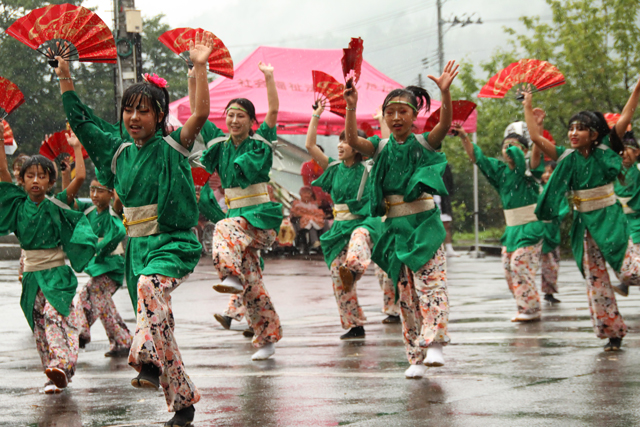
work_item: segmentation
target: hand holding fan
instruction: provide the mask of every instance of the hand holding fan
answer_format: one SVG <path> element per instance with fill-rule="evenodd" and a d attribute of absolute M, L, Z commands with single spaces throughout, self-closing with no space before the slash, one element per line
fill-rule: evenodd
<path fill-rule="evenodd" d="M 16 151 L 17 147 L 14 137 L 13 132 L 8 122 L 2 120 L 4 131 L 4 144 L 5 154 L 12 155 Z"/>
<path fill-rule="evenodd" d="M 61 131 L 47 137 L 41 146 L 39 152 L 42 155 L 52 160 L 53 160 L 62 155 L 67 155 L 75 160 L 74 151 L 67 139 L 67 135 L 70 135 L 71 131 L 65 130 L 66 131 Z M 84 159 L 88 158 L 88 154 L 83 147 L 82 152 Z"/>
<path fill-rule="evenodd" d="M 363 40 L 360 38 L 351 38 L 348 48 L 343 49 L 343 56 L 341 60 L 343 73 L 346 84 L 346 88 L 350 88 L 352 84 L 355 85 L 358 81 L 360 77 L 363 60 Z"/>
<path fill-rule="evenodd" d="M 25 102 L 24 97 L 22 93 L 15 84 L 7 79 L 0 77 L 0 119 L 4 119 L 17 108 Z"/>
<path fill-rule="evenodd" d="M 208 181 L 211 175 L 205 169 L 201 168 L 197 167 L 199 168 L 192 168 L 191 171 L 195 186 L 204 186 Z"/>
<path fill-rule="evenodd" d="M 328 103 L 330 111 L 344 118 L 346 114 L 346 102 L 344 98 L 344 92 L 345 86 L 337 81 L 335 78 L 323 72 L 315 70 L 312 70 L 312 74 L 314 90 L 314 111 L 321 102 L 326 107 L 327 102 Z"/>
<path fill-rule="evenodd" d="M 533 86 L 532 92 L 542 91 L 565 83 L 564 75 L 554 66 L 548 62 L 534 59 L 522 59 L 517 62 L 511 64 L 492 77 L 481 90 L 478 95 L 479 98 L 503 98 L 510 89 L 515 86 L 527 84 Z M 520 95 L 516 99 L 523 99 Z"/>
<path fill-rule="evenodd" d="M 456 125 L 462 125 L 469 117 L 476 108 L 476 104 L 470 101 L 462 100 L 452 102 L 452 125 L 447 134 L 456 136 L 457 132 L 452 127 Z M 427 118 L 423 132 L 430 132 L 440 122 L 440 114 L 441 108 L 439 108 Z"/>
<path fill-rule="evenodd" d="M 228 50 L 222 41 L 217 37 L 211 33 L 199 28 L 194 29 L 186 27 L 184 28 L 177 28 L 166 32 L 161 35 L 158 40 L 183 59 L 187 64 L 189 68 L 194 67 L 189 58 L 189 42 L 195 42 L 196 34 L 202 35 L 204 33 L 208 33 L 212 35 L 214 46 L 213 51 L 210 55 L 208 61 L 210 71 L 228 78 L 233 79 L 234 75 L 233 61 Z"/>
<path fill-rule="evenodd" d="M 49 66 L 58 67 L 54 56 L 60 56 L 69 61 L 116 63 L 117 53 L 115 42 L 111 31 L 98 15 L 83 7 L 65 3 L 58 5 L 51 5 L 31 11 L 30 13 L 15 21 L 6 31 L 10 35 L 48 58 Z"/>

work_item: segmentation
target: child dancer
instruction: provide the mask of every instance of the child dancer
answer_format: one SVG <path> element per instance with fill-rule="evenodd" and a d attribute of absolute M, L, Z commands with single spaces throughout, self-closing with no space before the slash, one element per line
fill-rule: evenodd
<path fill-rule="evenodd" d="M 539 200 L 535 213 L 541 220 L 551 220 L 557 217 L 561 208 L 561 201 L 567 191 L 572 191 L 574 206 L 571 238 L 574 257 L 587 283 L 587 292 L 593 325 L 597 336 L 602 339 L 609 338 L 604 351 L 619 350 L 627 327 L 618 309 L 607 271 L 605 261 L 620 275 L 622 282 L 640 277 L 640 254 L 633 245 L 629 245 L 629 232 L 622 208 L 615 197 L 612 185 L 622 168 L 622 160 L 619 154 L 623 149 L 620 139 L 631 120 L 640 96 L 640 82 L 638 82 L 624 108 L 618 123 L 610 130 L 602 114 L 597 112 L 583 111 L 576 114 L 569 120 L 568 136 L 571 143 L 571 149 L 554 146 L 533 127 L 532 96 L 529 92 L 524 93 L 524 109 L 532 140 L 549 156 L 558 159 L 558 165 Z"/>
<path fill-rule="evenodd" d="M 119 215 L 114 212 L 110 205 L 113 195 L 113 189 L 104 186 L 97 180 L 92 180 L 90 188 L 91 204 L 76 199 L 76 209 L 86 216 L 99 240 L 96 250 L 96 255 L 84 271 L 92 278 L 80 289 L 75 302 L 80 329 L 79 344 L 81 349 L 91 341 L 90 328 L 99 318 L 102 323 L 110 343 L 110 350 L 105 353 L 105 357 L 127 357 L 131 346 L 132 337 L 125 323 L 118 312 L 112 297 L 124 281 L 124 262 L 122 242 L 126 234 L 122 221 Z M 76 160 L 76 165 L 84 162 Z"/>
<path fill-rule="evenodd" d="M 74 211 L 57 199 L 47 197 L 47 193 L 56 181 L 55 169 L 51 161 L 40 155 L 32 156 L 23 163 L 18 180 L 23 183 L 23 189 L 12 183 L 4 150 L 0 151 L 0 234 L 15 233 L 25 254 L 21 301 L 22 310 L 34 334 L 43 367 L 48 378 L 44 391 L 48 394 L 58 393 L 65 387 L 74 375 L 78 352 L 78 326 L 72 301 L 76 291 L 77 279 L 71 268 L 65 264 L 65 255 L 69 258 L 72 268 L 78 272 L 82 271 L 92 258 L 95 251 L 96 238 L 83 214 Z"/>
<path fill-rule="evenodd" d="M 226 108 L 226 123 L 230 133 L 229 137 L 224 136 L 212 123 L 208 122 L 202 132 L 208 147 L 200 160 L 209 173 L 218 172 L 229 210 L 226 218 L 217 223 L 213 239 L 213 261 L 222 282 L 213 287 L 218 292 L 236 294 L 242 294 L 242 302 L 246 309 L 247 321 L 254 332 L 253 345 L 259 349 L 252 357 L 252 361 L 267 359 L 275 353 L 275 344 L 283 337 L 280 321 L 263 282 L 258 250 L 269 248 L 274 243 L 282 218 L 282 205 L 269 200 L 267 185 L 273 158 L 273 144 L 277 138 L 275 129 L 279 104 L 272 66 L 260 62 L 258 66 L 265 77 L 269 107 L 264 121 L 254 134 L 252 127 L 257 121 L 253 102 L 243 98 L 231 99 Z"/>
<path fill-rule="evenodd" d="M 525 322 L 539 320 L 541 315 L 540 300 L 535 281 L 535 275 L 538 268 L 544 230 L 543 224 L 536 217 L 534 212 L 540 189 L 539 185 L 529 169 L 525 157 L 528 152 L 528 142 L 525 137 L 515 133 L 508 134 L 502 143 L 502 153 L 505 161 L 485 157 L 481 149 L 470 141 L 466 133 L 461 126 L 457 126 L 456 130 L 471 161 L 475 163 L 499 194 L 502 202 L 507 226 L 501 239 L 503 267 L 508 286 L 516 301 L 518 311 L 512 322 Z M 539 177 L 542 173 L 542 168 L 538 168 Z"/>
<path fill-rule="evenodd" d="M 193 405 L 199 401 L 200 394 L 186 373 L 173 331 L 174 323 L 171 307 L 171 292 L 179 286 L 194 269 L 200 259 L 201 247 L 191 229 L 197 224 L 198 214 L 188 152 L 209 114 L 209 96 L 207 82 L 207 60 L 214 47 L 210 34 L 196 35 L 196 41 L 190 45 L 190 57 L 196 71 L 196 111 L 182 127 L 168 135 L 166 129 L 169 99 L 165 81 L 156 76 L 146 76 L 147 81 L 130 86 L 123 94 L 120 121 L 135 143 L 128 143 L 101 128 L 91 112 L 80 100 L 75 92 L 67 61 L 57 56 L 59 65 L 55 70 L 60 82 L 63 104 L 71 127 L 82 142 L 99 171 L 103 182 L 112 181 L 124 207 L 124 223 L 129 237 L 125 259 L 125 273 L 130 294 L 137 309 L 137 324 L 128 361 L 140 374 L 130 382 L 134 387 L 157 388 L 162 385 L 169 411 L 175 411 L 175 416 L 164 425 L 169 426 L 187 426 L 193 421 L 195 410 Z"/>
<path fill-rule="evenodd" d="M 358 153 L 345 142 L 345 130 L 339 135 L 338 161 L 326 156 L 316 144 L 318 123 L 325 106 L 319 103 L 311 118 L 308 129 L 306 141 L 306 149 L 315 161 L 325 172 L 312 183 L 331 195 L 334 204 L 334 222 L 330 229 L 320 237 L 325 261 L 330 270 L 342 328 L 349 331 L 340 336 L 340 340 L 360 339 L 365 337 L 364 325 L 367 320 L 359 304 L 356 289 L 356 283 L 363 275 L 371 260 L 371 250 L 379 235 L 381 224 L 381 220 L 370 216 L 369 200 L 366 167 L 362 162 L 362 154 Z M 362 131 L 358 131 L 358 136 L 363 139 L 367 136 Z"/>
<path fill-rule="evenodd" d="M 639 198 L 634 198 L 640 187 L 640 176 L 639 165 L 636 160 L 640 154 L 640 147 L 632 131 L 627 131 L 623 137 L 623 142 L 624 148 L 622 160 L 622 171 L 614 185 L 614 190 L 618 199 L 622 206 L 628 222 L 631 241 L 635 246 L 640 246 L 640 207 L 638 204 Z M 638 283 L 623 283 L 613 287 L 614 291 L 623 296 L 628 296 L 630 285 L 638 285 Z"/>
<path fill-rule="evenodd" d="M 442 346 L 448 344 L 448 297 L 446 279 L 446 259 L 443 245 L 446 233 L 431 194 L 447 194 L 441 177 L 447 162 L 444 154 L 437 152 L 451 125 L 451 98 L 449 88 L 457 73 L 457 68 L 451 60 L 439 78 L 428 76 L 439 86 L 442 97 L 442 113 L 439 122 L 432 132 L 419 135 L 411 133 L 421 107 L 429 108 L 430 98 L 426 90 L 416 87 L 392 90 L 385 98 L 382 109 L 384 119 L 391 131 L 389 139 L 382 140 L 376 136 L 366 139 L 358 137 L 355 111 L 357 106 L 358 94 L 355 86 L 347 88 L 344 95 L 347 103 L 346 126 L 346 142 L 363 155 L 374 158 L 375 163 L 371 172 L 371 208 L 374 216 L 386 216 L 382 233 L 373 250 L 372 258 L 389 276 L 396 283 L 400 301 L 403 332 L 408 359 L 411 365 L 405 372 L 406 378 L 421 378 L 426 372 L 426 366 L 440 366 L 444 364 Z"/>

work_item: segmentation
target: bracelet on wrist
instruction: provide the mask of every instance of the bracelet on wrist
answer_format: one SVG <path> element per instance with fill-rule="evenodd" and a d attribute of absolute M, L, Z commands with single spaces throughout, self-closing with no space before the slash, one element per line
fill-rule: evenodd
<path fill-rule="evenodd" d="M 57 81 L 66 80 L 72 80 L 72 77 L 57 77 Z"/>
<path fill-rule="evenodd" d="M 191 79 L 196 79 L 196 76 L 191 75 L 187 74 L 187 77 Z"/>
<path fill-rule="evenodd" d="M 321 116 L 316 114 L 312 114 L 312 118 L 313 117 L 320 119 L 321 117 Z"/>
<path fill-rule="evenodd" d="M 354 108 L 345 107 L 345 110 L 350 111 L 356 111 L 356 110 L 355 106 Z"/>

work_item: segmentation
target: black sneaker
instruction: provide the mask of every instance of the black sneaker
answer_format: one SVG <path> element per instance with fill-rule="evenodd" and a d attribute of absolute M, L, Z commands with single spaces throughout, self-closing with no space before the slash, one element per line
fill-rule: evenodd
<path fill-rule="evenodd" d="M 84 349 L 88 343 L 92 340 L 82 337 L 83 336 L 79 337 L 79 348 Z"/>
<path fill-rule="evenodd" d="M 359 326 L 357 327 L 351 328 L 348 332 L 340 336 L 340 339 L 343 340 L 362 339 L 365 338 L 365 331 L 363 326 Z"/>
<path fill-rule="evenodd" d="M 216 313 L 215 315 L 214 313 L 214 318 L 220 323 L 223 328 L 229 330 L 233 319 L 229 316 L 223 315 Z"/>
<path fill-rule="evenodd" d="M 160 385 L 159 379 L 160 373 L 160 369 L 156 366 L 152 364 L 146 363 L 142 365 L 139 375 L 135 378 L 131 380 L 131 386 L 138 388 L 147 388 L 158 389 Z"/>
<path fill-rule="evenodd" d="M 244 337 L 249 338 L 253 338 L 255 334 L 252 328 L 248 328 L 244 330 L 242 334 L 243 334 Z"/>
<path fill-rule="evenodd" d="M 629 286 L 624 284 L 619 284 L 621 285 L 614 286 L 612 287 L 614 291 L 615 292 L 620 295 L 624 297 L 627 297 L 629 294 Z"/>
<path fill-rule="evenodd" d="M 164 424 L 165 427 L 187 427 L 192 426 L 192 421 L 194 420 L 195 410 L 194 406 L 192 405 L 175 412 L 175 416 Z"/>
<path fill-rule="evenodd" d="M 396 324 L 401 323 L 401 319 L 400 316 L 394 315 L 388 315 L 388 317 L 382 320 L 382 323 L 385 324 Z"/>
<path fill-rule="evenodd" d="M 544 300 L 552 304 L 562 303 L 561 302 L 561 301 L 555 298 L 553 294 L 549 293 L 548 293 L 544 295 Z"/>
<path fill-rule="evenodd" d="M 621 347 L 622 338 L 610 338 L 608 343 L 604 346 L 604 351 L 619 351 Z"/>
<path fill-rule="evenodd" d="M 118 358 L 125 357 L 129 356 L 130 348 L 125 347 L 121 347 L 109 351 L 104 354 L 105 357 L 111 357 Z"/>

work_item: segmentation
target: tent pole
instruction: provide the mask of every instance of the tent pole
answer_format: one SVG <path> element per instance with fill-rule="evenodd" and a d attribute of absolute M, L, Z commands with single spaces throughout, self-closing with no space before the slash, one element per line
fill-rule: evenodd
<path fill-rule="evenodd" d="M 475 250 L 471 254 L 471 258 L 484 258 L 484 253 L 480 251 L 479 244 L 479 213 L 478 180 L 478 167 L 474 162 L 473 169 L 473 180 L 474 202 L 474 218 L 475 240 Z M 477 131 L 473 135 L 473 143 L 477 145 Z"/>

